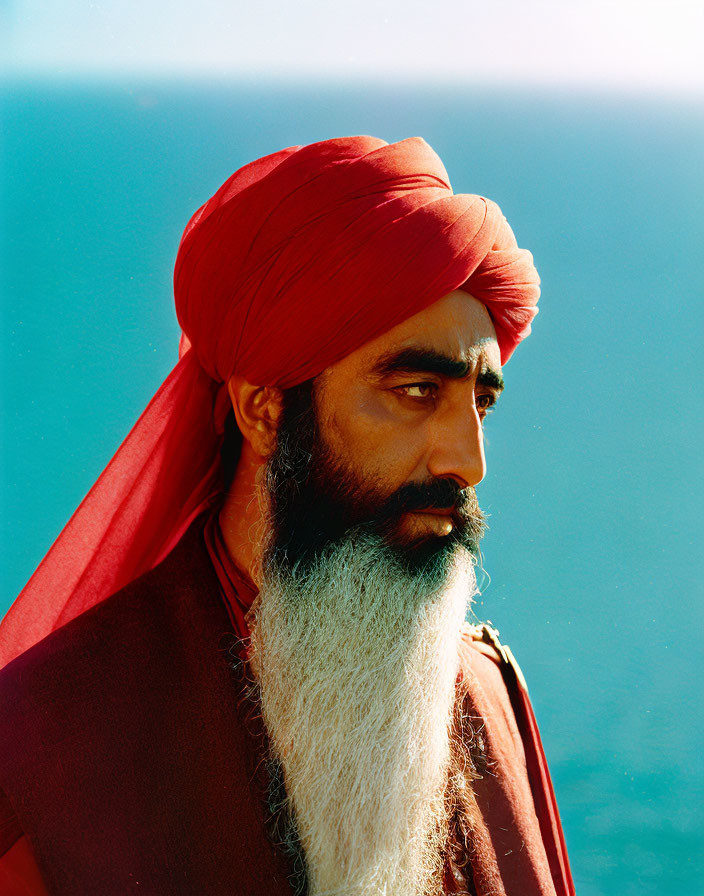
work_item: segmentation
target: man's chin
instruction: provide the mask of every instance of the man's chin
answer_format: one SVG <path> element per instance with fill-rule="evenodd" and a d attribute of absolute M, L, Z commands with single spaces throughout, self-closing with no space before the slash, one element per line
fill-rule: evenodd
<path fill-rule="evenodd" d="M 476 546 L 470 543 L 460 530 L 454 527 L 446 534 L 442 534 L 415 526 L 411 527 L 400 525 L 379 533 L 382 537 L 385 545 L 390 554 L 406 571 L 414 574 L 425 572 L 432 576 L 441 575 L 445 573 L 457 552 L 463 548 L 476 555 Z"/>

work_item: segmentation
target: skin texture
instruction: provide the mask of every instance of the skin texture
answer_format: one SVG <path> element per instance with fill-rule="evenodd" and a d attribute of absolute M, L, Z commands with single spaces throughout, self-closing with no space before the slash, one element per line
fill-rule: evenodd
<path fill-rule="evenodd" d="M 486 473 L 482 422 L 499 396 L 502 386 L 499 349 L 492 321 L 484 305 L 464 291 L 458 289 L 326 369 L 316 381 L 321 437 L 336 459 L 361 481 L 372 482 L 387 495 L 409 482 L 423 483 L 436 478 L 451 478 L 462 488 L 477 485 Z M 256 497 L 261 471 L 275 448 L 277 423 L 283 403 L 279 388 L 254 386 L 235 374 L 227 385 L 243 444 L 235 475 L 219 518 L 227 547 L 240 569 L 251 573 L 260 556 L 265 532 L 264 511 Z M 399 523 L 402 537 L 411 540 L 430 534 L 447 535 L 453 526 L 450 515 L 437 511 L 405 513 Z"/>

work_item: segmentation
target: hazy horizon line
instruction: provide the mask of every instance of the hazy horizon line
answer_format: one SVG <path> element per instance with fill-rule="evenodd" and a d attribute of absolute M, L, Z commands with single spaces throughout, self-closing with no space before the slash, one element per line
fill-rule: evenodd
<path fill-rule="evenodd" d="M 53 70 L 49 68 L 12 68 L 0 69 L 0 88 L 35 84 L 39 86 L 92 85 L 100 86 L 134 84 L 164 87 L 176 86 L 213 87 L 248 86 L 273 87 L 331 89 L 342 87 L 364 87 L 372 84 L 377 87 L 396 89 L 411 88 L 451 90 L 489 91 L 518 95 L 568 96 L 574 98 L 604 97 L 616 99 L 666 100 L 698 105 L 704 110 L 704 86 L 691 84 L 688 88 L 671 84 L 621 83 L 536 79 L 532 81 L 495 78 L 473 78 L 469 75 L 436 74 L 432 77 L 422 74 L 391 72 L 375 73 L 353 72 L 278 71 L 252 70 L 210 71 L 204 69 L 182 70 L 142 68 L 124 69 L 91 69 Z"/>

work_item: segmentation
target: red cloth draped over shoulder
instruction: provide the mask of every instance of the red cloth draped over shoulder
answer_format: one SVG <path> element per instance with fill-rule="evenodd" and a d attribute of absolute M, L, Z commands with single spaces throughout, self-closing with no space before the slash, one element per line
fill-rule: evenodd
<path fill-rule="evenodd" d="M 521 249 L 497 204 L 478 195 L 454 194 L 441 160 L 423 139 L 413 138 L 390 145 L 373 137 L 350 137 L 290 148 L 258 160 L 237 171 L 191 219 L 180 243 L 174 277 L 176 312 L 183 331 L 181 357 L 58 538 L 0 625 L 0 667 L 46 636 L 153 567 L 171 550 L 188 525 L 221 490 L 219 453 L 228 401 L 224 384 L 235 371 L 256 384 L 289 387 L 306 380 L 395 325 L 461 286 L 485 304 L 494 322 L 504 363 L 529 331 L 539 296 L 539 280 L 530 252 Z"/>

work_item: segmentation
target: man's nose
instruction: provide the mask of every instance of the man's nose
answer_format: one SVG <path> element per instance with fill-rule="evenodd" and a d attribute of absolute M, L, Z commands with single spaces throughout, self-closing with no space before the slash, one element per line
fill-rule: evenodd
<path fill-rule="evenodd" d="M 432 477 L 445 478 L 452 478 L 463 488 L 476 486 L 484 477 L 486 469 L 482 423 L 476 408 L 468 411 L 464 408 L 461 413 L 455 414 L 443 421 L 443 425 L 438 427 L 434 434 L 433 444 L 428 463 L 428 471 Z"/>

